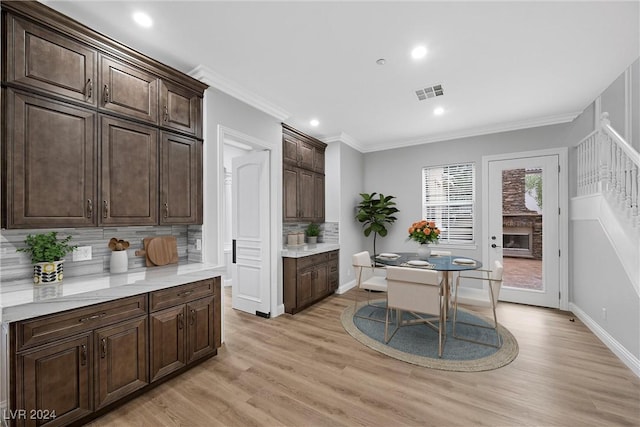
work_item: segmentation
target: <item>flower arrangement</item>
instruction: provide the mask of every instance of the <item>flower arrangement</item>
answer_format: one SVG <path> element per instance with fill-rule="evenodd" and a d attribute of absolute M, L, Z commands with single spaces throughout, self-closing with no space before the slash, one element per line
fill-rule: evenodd
<path fill-rule="evenodd" d="M 113 251 L 123 251 L 129 248 L 130 246 L 129 242 L 119 239 L 115 238 L 111 238 L 108 244 L 108 247 Z"/>
<path fill-rule="evenodd" d="M 431 221 L 421 220 L 422 221 L 415 222 L 409 227 L 408 231 L 409 235 L 407 239 L 416 241 L 421 244 L 432 243 L 437 243 L 439 238 L 440 233 L 440 229 L 436 226 L 435 222 Z"/>

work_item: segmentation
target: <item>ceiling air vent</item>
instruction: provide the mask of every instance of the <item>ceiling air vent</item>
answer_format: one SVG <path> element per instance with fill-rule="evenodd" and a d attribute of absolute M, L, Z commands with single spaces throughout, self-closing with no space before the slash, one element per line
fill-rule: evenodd
<path fill-rule="evenodd" d="M 417 89 L 415 92 L 418 99 L 420 101 L 430 98 L 443 95 L 443 88 L 441 84 L 435 84 L 437 85 L 430 86 L 423 88 Z"/>

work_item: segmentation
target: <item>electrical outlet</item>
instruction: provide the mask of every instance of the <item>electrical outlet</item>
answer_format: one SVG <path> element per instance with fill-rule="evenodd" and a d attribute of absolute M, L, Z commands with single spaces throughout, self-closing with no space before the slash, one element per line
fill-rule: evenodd
<path fill-rule="evenodd" d="M 196 239 L 196 245 L 195 243 L 196 250 L 201 250 L 202 248 L 202 243 L 201 239 Z"/>
<path fill-rule="evenodd" d="M 73 261 L 82 261 L 91 260 L 92 258 L 92 247 L 90 246 L 83 246 L 77 248 L 72 252 L 73 256 Z"/>
<path fill-rule="evenodd" d="M 607 312 L 606 308 L 603 307 L 602 310 L 602 319 L 605 320 L 607 319 Z"/>

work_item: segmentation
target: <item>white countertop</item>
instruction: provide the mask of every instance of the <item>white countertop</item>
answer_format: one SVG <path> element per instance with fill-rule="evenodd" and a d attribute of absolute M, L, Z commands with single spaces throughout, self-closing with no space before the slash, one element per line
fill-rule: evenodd
<path fill-rule="evenodd" d="M 117 299 L 214 277 L 222 275 L 213 265 L 199 263 L 158 267 L 133 269 L 126 273 L 116 274 L 107 273 L 66 278 L 59 284 L 43 285 L 34 285 L 31 279 L 6 282 L 0 282 L 0 322 L 7 323 Z"/>
<path fill-rule="evenodd" d="M 281 254 L 282 257 L 295 258 L 299 258 L 330 251 L 339 250 L 339 244 L 333 243 L 318 243 L 316 244 L 306 244 L 298 246 L 286 246 L 283 250 Z"/>

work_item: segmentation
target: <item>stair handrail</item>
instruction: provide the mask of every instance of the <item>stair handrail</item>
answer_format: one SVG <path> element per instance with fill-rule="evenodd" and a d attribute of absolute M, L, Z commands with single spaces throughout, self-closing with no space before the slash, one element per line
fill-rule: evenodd
<path fill-rule="evenodd" d="M 603 112 L 601 117 L 599 137 L 600 145 L 598 154 L 600 166 L 600 191 L 611 194 L 630 218 L 633 225 L 640 226 L 639 204 L 640 198 L 640 154 L 619 134 L 611 126 L 608 112 Z"/>

